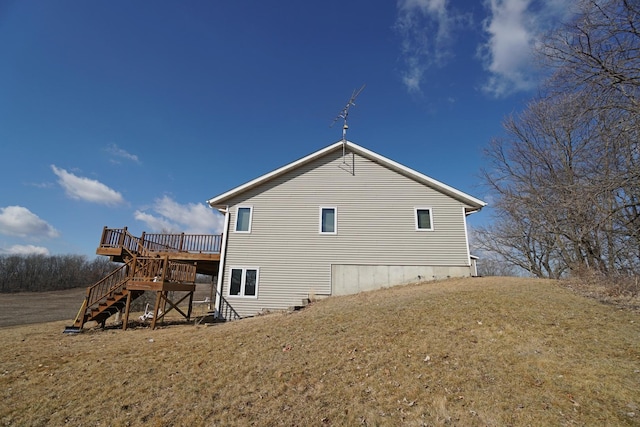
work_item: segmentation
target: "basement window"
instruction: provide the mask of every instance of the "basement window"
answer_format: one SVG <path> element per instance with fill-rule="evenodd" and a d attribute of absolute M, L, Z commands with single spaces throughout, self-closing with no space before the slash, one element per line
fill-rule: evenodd
<path fill-rule="evenodd" d="M 322 234 L 337 234 L 337 208 L 333 207 L 320 207 L 320 228 L 319 232 Z"/>
<path fill-rule="evenodd" d="M 259 276 L 257 268 L 251 268 L 239 267 L 237 268 L 231 268 L 231 275 L 228 296 L 246 297 L 257 298 L 258 278 Z"/>
<path fill-rule="evenodd" d="M 252 211 L 252 207 L 248 206 L 249 207 L 243 207 L 241 206 L 237 208 L 235 232 L 244 233 L 251 233 Z"/>
<path fill-rule="evenodd" d="M 433 231 L 432 210 L 431 208 L 415 208 L 415 223 L 417 231 Z"/>

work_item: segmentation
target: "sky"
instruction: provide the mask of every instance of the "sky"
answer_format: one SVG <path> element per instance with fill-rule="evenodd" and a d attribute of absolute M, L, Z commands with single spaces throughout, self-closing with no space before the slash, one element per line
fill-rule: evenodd
<path fill-rule="evenodd" d="M 366 85 L 349 110 L 347 139 L 357 144 L 480 199 L 491 201 L 478 176 L 486 161 L 481 154 L 492 138 L 501 137 L 504 117 L 521 111 L 535 94 L 544 74 L 538 67 L 533 51 L 541 36 L 569 15 L 571 0 L 328 0 L 313 2 L 295 0 L 179 1 L 120 0 L 100 1 L 0 0 L 0 254 L 79 254 L 94 258 L 103 227 L 127 227 L 135 236 L 145 232 L 221 233 L 224 218 L 205 204 L 208 199 L 334 143 L 342 139 L 342 121 L 331 126 L 356 89 Z M 470 226 L 490 221 L 490 206 L 468 218 Z"/>

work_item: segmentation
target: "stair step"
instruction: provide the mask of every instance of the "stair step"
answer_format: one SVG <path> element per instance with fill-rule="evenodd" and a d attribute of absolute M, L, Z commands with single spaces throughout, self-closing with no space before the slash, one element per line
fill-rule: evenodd
<path fill-rule="evenodd" d="M 79 325 L 83 324 L 88 321 L 95 321 L 99 323 L 104 323 L 108 318 L 124 309 L 128 295 L 133 300 L 144 294 L 144 291 L 127 291 L 126 289 L 123 291 L 114 292 L 92 306 L 85 312 L 83 321 Z"/>

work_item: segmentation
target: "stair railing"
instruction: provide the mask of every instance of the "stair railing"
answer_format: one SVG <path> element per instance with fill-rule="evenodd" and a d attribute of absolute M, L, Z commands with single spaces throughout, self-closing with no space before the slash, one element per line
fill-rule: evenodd
<path fill-rule="evenodd" d="M 92 286 L 87 288 L 86 301 L 86 308 L 90 307 L 107 297 L 118 291 L 123 289 L 128 279 L 128 271 L 131 263 L 130 261 L 115 270 Z"/>
<path fill-rule="evenodd" d="M 220 307 L 218 313 L 218 317 L 223 319 L 229 321 L 237 320 L 243 318 L 239 314 L 228 302 L 216 288 L 216 292 L 220 300 Z"/>

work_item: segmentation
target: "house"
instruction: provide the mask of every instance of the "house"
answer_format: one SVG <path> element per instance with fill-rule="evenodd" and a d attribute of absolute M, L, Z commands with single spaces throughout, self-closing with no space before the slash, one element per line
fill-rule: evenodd
<path fill-rule="evenodd" d="M 218 291 L 241 316 L 249 316 L 264 310 L 284 309 L 303 304 L 308 298 L 350 294 L 414 281 L 471 276 L 475 270 L 475 261 L 469 251 L 466 216 L 481 210 L 487 204 L 482 201 L 351 142 L 343 140 L 208 200 L 208 204 L 225 215 L 225 221 L 217 286 Z"/>

